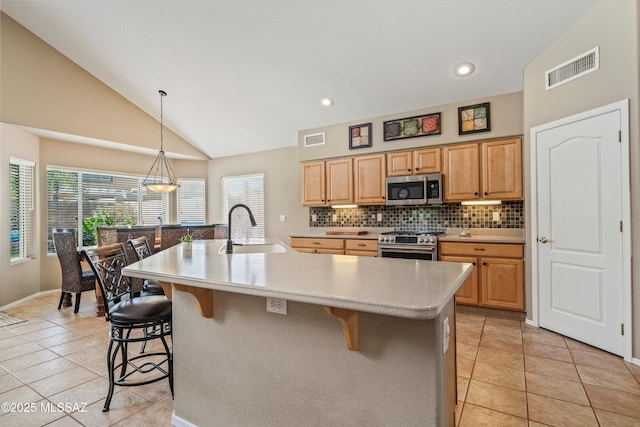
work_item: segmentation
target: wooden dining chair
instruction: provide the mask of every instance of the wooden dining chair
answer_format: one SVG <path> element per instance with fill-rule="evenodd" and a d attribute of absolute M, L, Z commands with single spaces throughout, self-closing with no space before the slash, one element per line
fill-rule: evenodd
<path fill-rule="evenodd" d="M 172 303 L 164 296 L 154 295 L 132 296 L 130 279 L 122 275 L 121 269 L 128 263 L 124 245 L 119 243 L 83 250 L 83 255 L 88 261 L 96 277 L 104 299 L 106 320 L 110 323 L 110 341 L 107 352 L 107 360 L 109 380 L 109 388 L 103 411 L 108 412 L 115 386 L 137 386 L 149 384 L 168 378 L 171 391 L 173 396 L 173 364 L 172 353 L 167 343 L 166 337 L 172 334 Z M 130 357 L 127 346 L 131 343 L 149 342 L 153 340 L 161 340 L 163 350 Z"/>
<path fill-rule="evenodd" d="M 78 252 L 77 243 L 74 231 L 65 231 L 63 232 L 54 232 L 53 237 L 55 250 L 61 267 L 62 277 L 61 293 L 58 310 L 61 308 L 65 294 L 75 294 L 75 300 L 74 313 L 78 313 L 81 299 L 82 292 L 89 291 L 95 291 L 96 287 L 96 279 L 92 270 L 83 271 L 81 267 L 81 258 Z"/>

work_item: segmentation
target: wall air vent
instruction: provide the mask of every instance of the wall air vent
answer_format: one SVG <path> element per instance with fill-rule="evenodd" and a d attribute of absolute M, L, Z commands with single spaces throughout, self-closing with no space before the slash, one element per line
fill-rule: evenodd
<path fill-rule="evenodd" d="M 319 133 L 312 134 L 306 135 L 304 135 L 304 147 L 308 147 L 321 145 L 325 144 L 325 132 L 321 132 Z"/>
<path fill-rule="evenodd" d="M 555 87 L 585 75 L 599 69 L 599 47 L 597 47 L 580 55 L 558 66 L 546 71 L 545 76 L 545 90 L 549 90 Z"/>

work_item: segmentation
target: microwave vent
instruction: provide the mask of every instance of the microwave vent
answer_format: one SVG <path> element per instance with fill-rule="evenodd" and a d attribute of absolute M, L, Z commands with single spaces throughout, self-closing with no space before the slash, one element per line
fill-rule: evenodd
<path fill-rule="evenodd" d="M 599 47 L 597 47 L 588 51 L 545 72 L 545 90 L 549 90 L 553 88 L 583 76 L 599 69 Z"/>
<path fill-rule="evenodd" d="M 319 133 L 312 134 L 306 135 L 304 135 L 304 147 L 308 147 L 321 145 L 325 144 L 325 132 L 321 132 Z"/>

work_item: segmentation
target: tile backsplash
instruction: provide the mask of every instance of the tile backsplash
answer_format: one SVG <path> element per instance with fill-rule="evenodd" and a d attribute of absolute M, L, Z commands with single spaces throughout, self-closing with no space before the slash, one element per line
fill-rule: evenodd
<path fill-rule="evenodd" d="M 309 213 L 309 227 L 391 227 L 397 230 L 437 230 L 449 228 L 524 228 L 524 207 L 522 201 L 508 201 L 498 205 L 463 206 L 459 204 L 447 204 L 439 206 L 402 207 L 388 206 L 364 206 L 355 208 L 335 209 L 328 207 L 311 207 Z M 500 221 L 493 221 L 493 212 L 499 212 Z M 382 221 L 377 221 L 377 214 L 382 214 Z M 336 220 L 332 220 L 335 214 Z"/>

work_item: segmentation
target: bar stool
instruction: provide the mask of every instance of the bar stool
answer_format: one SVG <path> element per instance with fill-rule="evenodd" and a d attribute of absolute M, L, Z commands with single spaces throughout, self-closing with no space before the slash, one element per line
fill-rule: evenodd
<path fill-rule="evenodd" d="M 139 261 L 153 254 L 152 252 L 146 236 L 141 236 L 141 237 L 129 239 L 127 241 Z M 164 291 L 160 283 L 152 279 L 145 279 L 143 283 L 143 292 L 148 295 L 165 295 Z"/>

